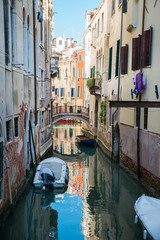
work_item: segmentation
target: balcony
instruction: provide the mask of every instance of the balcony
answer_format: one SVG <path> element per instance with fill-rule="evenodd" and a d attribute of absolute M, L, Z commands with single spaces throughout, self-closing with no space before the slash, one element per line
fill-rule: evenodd
<path fill-rule="evenodd" d="M 51 78 L 53 78 L 57 75 L 58 71 L 58 65 L 59 57 L 55 56 L 52 56 L 50 59 L 50 66 Z"/>
<path fill-rule="evenodd" d="M 91 95 L 101 95 L 101 78 L 96 78 L 98 79 L 94 78 L 91 78 L 87 80 L 87 85 L 89 89 Z"/>

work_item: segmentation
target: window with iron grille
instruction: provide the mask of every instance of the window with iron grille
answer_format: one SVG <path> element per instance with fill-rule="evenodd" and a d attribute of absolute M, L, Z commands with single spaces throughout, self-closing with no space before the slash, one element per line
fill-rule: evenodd
<path fill-rule="evenodd" d="M 15 137 L 18 137 L 19 135 L 19 117 L 15 117 L 14 120 L 14 127 L 15 133 Z"/>
<path fill-rule="evenodd" d="M 8 120 L 7 122 L 6 120 L 6 134 L 7 142 L 8 142 L 12 141 L 13 137 L 13 133 L 12 129 L 13 131 L 12 126 L 12 120 Z"/>

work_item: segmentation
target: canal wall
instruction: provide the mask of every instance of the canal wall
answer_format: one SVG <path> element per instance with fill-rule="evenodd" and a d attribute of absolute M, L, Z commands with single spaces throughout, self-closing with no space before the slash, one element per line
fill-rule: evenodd
<path fill-rule="evenodd" d="M 120 153 L 120 157 L 119 166 L 129 175 L 134 179 L 140 183 L 152 196 L 156 197 L 160 197 L 160 179 L 147 170 L 143 167 L 141 165 L 140 170 L 140 176 L 138 176 L 138 169 L 136 161 L 134 161 L 126 155 L 121 151 Z M 97 143 L 100 148 L 105 155 L 110 158 L 111 161 L 115 161 L 114 160 L 112 157 L 112 153 L 111 146 L 107 144 L 105 144 L 101 138 L 97 138 Z M 90 136 L 94 137 L 94 135 L 90 131 L 85 128 L 83 128 L 83 132 Z"/>

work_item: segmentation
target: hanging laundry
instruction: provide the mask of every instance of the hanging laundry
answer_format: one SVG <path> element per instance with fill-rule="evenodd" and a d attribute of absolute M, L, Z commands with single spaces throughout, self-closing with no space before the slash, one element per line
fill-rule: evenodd
<path fill-rule="evenodd" d="M 136 75 L 135 89 L 133 89 L 137 91 L 141 91 L 145 90 L 145 75 L 143 76 L 144 73 L 140 72 Z"/>

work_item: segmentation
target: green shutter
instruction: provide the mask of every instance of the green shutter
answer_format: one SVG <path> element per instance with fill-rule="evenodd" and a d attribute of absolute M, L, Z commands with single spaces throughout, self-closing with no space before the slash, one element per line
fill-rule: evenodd
<path fill-rule="evenodd" d="M 92 71 L 92 77 L 95 77 L 95 66 L 93 66 Z"/>
<path fill-rule="evenodd" d="M 128 12 L 127 11 L 127 0 L 123 0 L 122 11 L 124 13 Z"/>
<path fill-rule="evenodd" d="M 109 50 L 109 63 L 108 76 L 108 80 L 111 79 L 112 63 L 112 46 Z"/>
<path fill-rule="evenodd" d="M 115 72 L 115 76 L 118 76 L 119 62 L 119 52 L 120 40 L 117 41 L 117 45 L 116 58 L 116 65 Z"/>
<path fill-rule="evenodd" d="M 90 78 L 92 78 L 92 69 L 91 67 Z"/>

